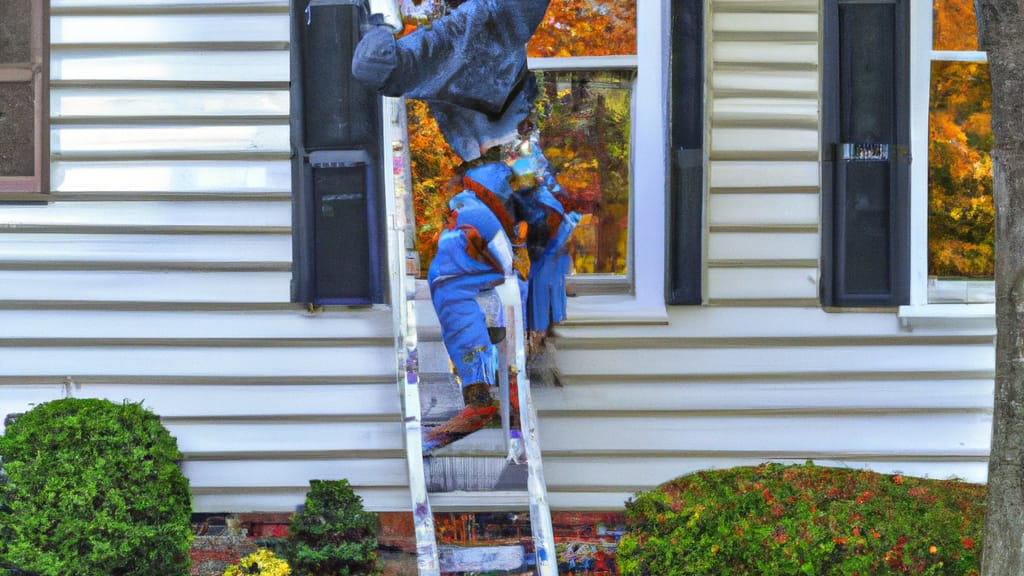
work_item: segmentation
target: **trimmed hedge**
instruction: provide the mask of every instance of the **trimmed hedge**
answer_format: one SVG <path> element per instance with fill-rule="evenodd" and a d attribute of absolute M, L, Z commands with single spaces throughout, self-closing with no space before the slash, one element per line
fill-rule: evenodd
<path fill-rule="evenodd" d="M 136 404 L 89 399 L 64 399 L 39 405 L 10 423 L 0 441 L 0 456 L 7 481 L 0 499 L 6 505 L 0 509 L 0 565 L 39 575 L 112 576 L 182 576 L 189 572 L 189 545 L 191 537 L 189 484 L 176 463 L 181 457 L 175 441 L 155 415 Z"/>
<path fill-rule="evenodd" d="M 752 574 L 865 576 L 878 574 L 979 575 L 985 487 L 952 480 L 943 481 L 884 475 L 866 471 L 820 467 L 809 464 L 793 466 L 774 464 L 698 473 L 678 478 L 630 500 L 626 506 L 628 529 L 619 544 L 617 558 L 623 576 L 742 575 Z"/>

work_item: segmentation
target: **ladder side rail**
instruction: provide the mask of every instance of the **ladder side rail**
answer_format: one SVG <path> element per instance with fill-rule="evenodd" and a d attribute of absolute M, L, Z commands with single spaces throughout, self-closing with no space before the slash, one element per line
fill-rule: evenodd
<path fill-rule="evenodd" d="M 509 376 L 513 364 L 509 361 L 510 355 L 514 360 L 514 354 L 509 353 L 511 339 L 506 332 L 506 337 L 498 345 L 498 379 L 501 423 L 507 456 L 507 460 L 518 463 L 518 459 L 514 452 L 514 448 L 511 442 L 511 406 L 510 397 L 511 389 Z M 505 282 L 515 281 L 511 278 L 506 277 Z M 502 312 L 508 314 L 507 307 Z"/>
<path fill-rule="evenodd" d="M 389 226 L 388 235 L 389 247 L 390 301 L 392 306 L 398 379 L 397 383 L 401 405 L 408 476 L 414 523 L 418 573 L 424 576 L 440 576 L 440 563 L 433 515 L 427 492 L 422 453 L 422 428 L 419 389 L 418 342 L 415 306 L 415 283 L 407 277 L 416 271 L 407 253 L 407 233 L 410 229 L 408 211 L 411 193 L 407 139 L 407 131 L 404 99 L 384 97 L 383 157 L 392 160 L 401 153 L 401 166 L 405 167 L 401 183 L 396 183 L 393 172 L 385 176 L 385 198 Z"/>
<path fill-rule="evenodd" d="M 543 470 L 537 427 L 536 411 L 533 405 L 526 365 L 525 340 L 525 324 L 518 284 L 514 279 L 506 279 L 506 284 L 514 283 L 515 290 L 503 291 L 507 340 L 506 350 L 514 354 L 514 362 L 510 363 L 509 378 L 515 378 L 519 401 L 520 423 L 528 473 L 527 486 L 529 496 L 531 527 L 534 543 L 537 571 L 538 576 L 557 576 L 557 557 L 553 534 L 552 522 Z"/>

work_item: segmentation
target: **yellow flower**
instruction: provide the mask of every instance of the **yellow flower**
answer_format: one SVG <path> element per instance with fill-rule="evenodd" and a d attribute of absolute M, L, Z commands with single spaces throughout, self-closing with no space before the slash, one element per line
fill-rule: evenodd
<path fill-rule="evenodd" d="M 932 545 L 929 549 L 929 553 L 934 555 L 935 554 L 936 554 L 938 550 L 936 546 Z"/>
<path fill-rule="evenodd" d="M 242 576 L 252 574 L 257 574 L 261 576 L 290 576 L 291 572 L 290 568 L 286 561 L 276 557 L 271 550 L 261 549 L 248 556 L 241 559 L 238 565 L 232 565 L 227 568 L 222 576 Z"/>

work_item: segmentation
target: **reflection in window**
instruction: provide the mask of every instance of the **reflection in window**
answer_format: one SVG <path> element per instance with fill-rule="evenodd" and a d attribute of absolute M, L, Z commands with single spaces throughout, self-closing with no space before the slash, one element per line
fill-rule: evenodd
<path fill-rule="evenodd" d="M 929 274 L 933 276 L 991 278 L 994 272 L 994 216 L 991 151 L 993 140 L 991 125 L 991 97 L 987 64 L 975 62 L 933 62 L 929 118 Z"/>
<path fill-rule="evenodd" d="M 573 209 L 585 215 L 573 238 L 575 273 L 626 274 L 628 252 L 630 116 L 632 83 L 635 73 L 631 71 L 588 71 L 584 72 L 544 72 L 538 74 L 541 88 L 539 103 L 540 111 L 541 144 L 561 184 L 573 201 Z"/>
<path fill-rule="evenodd" d="M 544 18 L 528 45 L 528 56 L 533 57 L 567 57 L 636 55 L 636 0 L 551 0 Z M 466 0 L 399 0 L 407 32 L 421 25 L 426 25 L 462 4 Z"/>
<path fill-rule="evenodd" d="M 409 146 L 410 154 L 410 171 L 412 184 L 415 222 L 415 242 L 420 261 L 420 273 L 424 276 L 436 252 L 436 244 L 448 212 L 447 204 L 455 191 L 447 184 L 462 161 L 451 149 L 443 137 L 426 104 L 422 101 L 409 99 L 407 105 Z"/>
<path fill-rule="evenodd" d="M 630 178 L 629 174 L 631 93 L 635 71 L 592 71 L 580 72 L 536 72 L 540 91 L 537 104 L 542 147 L 560 183 L 572 200 L 571 208 L 584 216 L 574 236 L 572 246 L 576 273 L 625 274 L 627 269 Z M 444 141 L 424 103 L 412 100 L 407 102 L 416 223 L 416 241 L 423 271 L 429 265 L 444 218 L 447 202 L 454 191 L 447 184 L 460 162 Z"/>
<path fill-rule="evenodd" d="M 947 56 L 950 52 L 977 51 L 976 26 L 973 0 L 935 0 L 933 16 L 934 28 L 933 49 L 947 52 L 933 55 L 929 107 L 929 165 L 928 274 L 940 278 L 992 278 L 994 273 L 994 210 L 992 190 L 992 166 L 991 93 L 988 69 L 982 53 L 966 52 L 955 60 Z"/>
<path fill-rule="evenodd" d="M 933 50 L 968 51 L 975 51 L 979 49 L 977 35 L 977 25 L 974 0 L 934 0 L 933 9 Z"/>
<path fill-rule="evenodd" d="M 528 55 L 532 57 L 562 57 L 636 55 L 636 0 L 552 0 L 543 21 L 528 44 Z"/>

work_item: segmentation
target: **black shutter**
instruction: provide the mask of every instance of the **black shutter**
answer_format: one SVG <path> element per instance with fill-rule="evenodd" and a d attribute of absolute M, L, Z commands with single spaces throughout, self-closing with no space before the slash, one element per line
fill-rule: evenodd
<path fill-rule="evenodd" d="M 367 304 L 384 302 L 387 259 L 385 243 L 384 166 L 381 156 L 381 97 L 350 76 L 352 55 L 360 37 L 361 20 L 365 18 L 360 2 L 320 0 L 316 2 L 293 0 L 291 4 L 292 41 L 291 64 L 291 99 L 293 207 L 293 301 L 317 304 Z"/>
<path fill-rule="evenodd" d="M 703 222 L 704 177 L 703 122 L 704 66 L 703 41 L 703 1 L 672 2 L 671 11 L 671 34 L 670 136 L 671 162 L 670 185 L 668 202 L 669 256 L 667 300 L 669 304 L 700 304 L 702 300 L 701 286 Z"/>
<path fill-rule="evenodd" d="M 822 300 L 826 306 L 895 306 L 909 302 L 909 177 L 908 4 L 907 0 L 830 0 L 826 2 L 825 27 L 823 161 L 823 225 Z"/>

